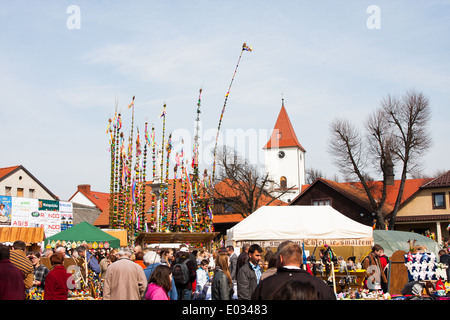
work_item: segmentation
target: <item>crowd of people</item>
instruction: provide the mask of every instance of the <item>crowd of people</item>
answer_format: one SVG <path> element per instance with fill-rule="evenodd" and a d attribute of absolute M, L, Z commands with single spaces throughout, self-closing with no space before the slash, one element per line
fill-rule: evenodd
<path fill-rule="evenodd" d="M 83 245 L 75 249 L 67 251 L 61 246 L 41 252 L 26 252 L 26 244 L 22 241 L 16 241 L 11 248 L 0 244 L 0 300 L 16 300 L 25 299 L 28 291 L 33 290 L 42 294 L 44 300 L 67 300 L 69 290 L 76 289 L 78 281 L 73 272 L 65 266 L 65 260 L 72 260 L 101 284 L 101 300 L 194 300 L 198 299 L 227 300 L 336 300 L 336 295 L 332 287 L 321 278 L 316 276 L 310 268 L 305 268 L 303 251 L 300 245 L 292 241 L 286 241 L 280 244 L 274 253 L 271 249 L 264 250 L 257 244 L 244 244 L 240 253 L 235 253 L 232 246 L 223 247 L 213 252 L 202 250 L 190 250 L 184 244 L 177 250 L 171 248 L 163 249 L 135 246 L 131 248 L 91 250 Z M 362 261 L 362 269 L 371 270 L 370 265 L 377 266 L 381 270 L 385 270 L 388 262 L 380 245 L 374 245 L 371 252 Z M 323 248 L 320 253 L 320 260 L 338 259 L 338 266 L 345 264 L 346 268 L 352 268 L 355 262 L 350 259 L 345 263 L 341 257 L 332 257 L 329 253 L 329 248 Z M 376 290 L 385 290 L 387 283 L 386 275 L 383 271 L 377 283 L 371 283 L 368 287 Z M 47 267 L 42 262 L 43 257 L 48 258 L 51 266 Z"/>

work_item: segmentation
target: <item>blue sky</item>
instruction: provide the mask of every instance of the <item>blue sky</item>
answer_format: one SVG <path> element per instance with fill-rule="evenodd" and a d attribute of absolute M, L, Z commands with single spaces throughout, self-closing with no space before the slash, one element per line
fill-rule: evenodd
<path fill-rule="evenodd" d="M 450 66 L 450 1 L 136 1 L 0 1 L 0 117 L 2 121 L 2 167 L 22 164 L 61 199 L 68 199 L 76 190 L 78 184 L 91 184 L 93 190 L 108 192 L 109 188 L 108 120 L 114 113 L 117 100 L 125 126 L 129 126 L 130 113 L 126 107 L 135 95 L 136 124 L 143 131 L 144 123 L 154 124 L 159 138 L 161 126 L 160 114 L 163 103 L 167 104 L 166 131 L 193 134 L 198 90 L 202 88 L 202 136 L 205 153 L 203 165 L 208 166 L 207 147 L 212 145 L 224 100 L 243 42 L 252 45 L 254 52 L 244 52 L 227 104 L 222 126 L 222 132 L 256 132 L 258 142 L 247 145 L 243 155 L 259 152 L 269 136 L 281 106 L 282 96 L 298 138 L 306 151 L 306 167 L 322 170 L 329 178 L 338 172 L 327 152 L 330 122 L 337 117 L 347 117 L 359 125 L 379 104 L 380 100 L 388 94 L 402 94 L 412 87 L 429 96 L 432 109 L 431 132 L 434 144 L 423 158 L 425 173 L 432 174 L 439 170 L 449 170 Z M 379 29 L 369 29 L 366 22 L 373 15 L 366 11 L 371 4 L 379 8 Z M 74 12 L 66 10 L 73 4 L 79 8 L 79 29 L 69 29 L 67 23 Z"/>

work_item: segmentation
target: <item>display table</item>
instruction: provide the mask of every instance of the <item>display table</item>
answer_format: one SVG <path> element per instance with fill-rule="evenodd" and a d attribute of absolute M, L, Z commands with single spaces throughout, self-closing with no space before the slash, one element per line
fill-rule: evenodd
<path fill-rule="evenodd" d="M 341 272 L 340 273 L 338 269 L 334 269 L 334 282 L 333 279 L 333 274 L 331 273 L 328 275 L 317 274 L 316 276 L 320 278 L 326 282 L 332 284 L 334 283 L 336 287 L 336 293 L 353 290 L 364 289 L 364 281 L 366 274 L 366 270 L 362 269 L 345 272 Z"/>

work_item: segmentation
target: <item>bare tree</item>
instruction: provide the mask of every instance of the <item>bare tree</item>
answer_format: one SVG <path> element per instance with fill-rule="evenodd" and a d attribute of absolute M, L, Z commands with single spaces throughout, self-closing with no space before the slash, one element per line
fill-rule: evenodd
<path fill-rule="evenodd" d="M 239 213 L 245 218 L 261 206 L 264 205 L 269 205 L 278 200 L 287 192 L 293 188 L 281 188 L 270 179 L 268 173 L 262 174 L 256 165 L 252 164 L 246 159 L 242 158 L 235 149 L 224 146 L 221 151 L 217 155 L 217 171 L 218 173 L 214 192 L 216 201 L 232 208 L 235 213 Z M 277 188 L 272 188 L 272 184 L 276 184 Z"/>
<path fill-rule="evenodd" d="M 419 157 L 430 145 L 430 136 L 427 130 L 430 114 L 428 99 L 421 93 L 409 91 L 400 99 L 390 96 L 382 100 L 381 107 L 371 114 L 365 123 L 365 130 L 363 134 L 347 120 L 337 119 L 330 124 L 331 137 L 329 144 L 329 152 L 332 156 L 335 164 L 347 179 L 358 179 L 367 195 L 371 208 L 376 215 L 378 228 L 385 229 L 383 209 L 386 199 L 387 186 L 390 179 L 393 179 L 393 167 L 396 162 L 401 162 L 403 166 L 399 191 L 389 224 L 389 229 L 394 229 L 396 214 L 399 207 L 409 166 L 416 168 L 420 164 Z M 370 173 L 381 175 L 383 182 L 381 188 L 376 188 Z"/>
<path fill-rule="evenodd" d="M 381 135 L 383 132 L 380 127 L 382 124 L 376 121 L 381 119 L 373 116 L 368 120 L 366 128 L 367 132 L 366 138 L 373 136 L 374 140 L 371 144 L 366 144 L 363 134 L 347 120 L 337 119 L 330 124 L 331 138 L 329 144 L 329 152 L 333 157 L 333 161 L 347 180 L 354 180 L 356 177 L 361 183 L 362 187 L 367 195 L 372 211 L 377 215 L 377 228 L 385 228 L 383 209 L 386 197 L 386 184 L 383 182 L 382 196 L 379 201 L 375 196 L 373 180 L 368 169 L 370 164 L 368 154 L 379 154 L 379 158 L 384 152 L 383 139 Z M 380 167 L 384 165 L 385 161 L 380 159 L 379 162 Z M 375 149 L 369 151 L 369 146 Z M 383 168 L 379 168 L 384 172 Z"/>
<path fill-rule="evenodd" d="M 328 179 L 325 173 L 324 173 L 319 169 L 311 168 L 307 168 L 305 174 L 306 172 L 306 179 L 305 183 L 307 184 L 311 184 L 319 178 L 321 178 Z M 329 180 L 332 180 L 338 182 L 339 182 L 339 178 L 337 174 L 336 174 Z"/>
<path fill-rule="evenodd" d="M 429 102 L 429 98 L 422 93 L 415 90 L 410 90 L 400 98 L 389 96 L 382 101 L 382 108 L 387 115 L 390 126 L 392 126 L 395 143 L 392 150 L 398 160 L 402 163 L 402 167 L 399 190 L 394 208 L 392 212 L 389 224 L 389 229 L 393 229 L 403 193 L 405 182 L 408 172 L 418 171 L 421 166 L 420 156 L 431 147 L 432 141 L 428 126 L 431 118 L 431 110 Z"/>

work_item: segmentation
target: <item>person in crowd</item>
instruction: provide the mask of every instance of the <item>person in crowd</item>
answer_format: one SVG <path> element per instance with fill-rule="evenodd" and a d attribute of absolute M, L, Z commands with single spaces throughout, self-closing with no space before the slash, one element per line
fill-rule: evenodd
<path fill-rule="evenodd" d="M 135 253 L 135 260 L 134 262 L 141 266 L 144 270 L 146 267 L 143 261 L 144 254 L 143 251 L 139 251 Z"/>
<path fill-rule="evenodd" d="M 234 292 L 233 287 L 231 276 L 229 269 L 229 255 L 225 252 L 220 252 L 217 256 L 213 279 L 211 287 L 211 296 L 212 300 L 231 300 Z"/>
<path fill-rule="evenodd" d="M 182 246 L 176 256 L 173 266 L 173 276 L 177 290 L 178 300 L 191 300 L 192 296 L 192 292 L 194 288 L 194 284 L 196 280 L 196 268 L 197 270 L 196 258 L 191 254 L 186 246 Z M 183 261 L 187 267 L 187 273 L 183 265 Z"/>
<path fill-rule="evenodd" d="M 171 291 L 173 283 L 172 273 L 172 269 L 168 266 L 159 264 L 155 268 L 151 274 L 149 281 L 148 287 L 145 296 L 145 300 L 170 300 L 169 293 Z"/>
<path fill-rule="evenodd" d="M 160 256 L 157 252 L 153 251 L 149 251 L 145 253 L 143 258 L 143 262 L 146 267 L 144 270 L 145 275 L 148 282 L 150 281 L 151 276 L 153 272 L 157 266 L 162 265 L 160 262 L 161 260 Z M 175 284 L 175 283 L 172 276 L 172 284 L 171 288 L 168 293 L 169 295 L 170 300 L 177 300 L 178 296 Z"/>
<path fill-rule="evenodd" d="M 237 274 L 236 272 L 237 268 L 237 260 L 238 258 L 235 252 L 234 251 L 234 247 L 230 245 L 226 247 L 227 253 L 229 257 L 230 265 L 230 272 L 232 280 L 236 280 Z"/>
<path fill-rule="evenodd" d="M 65 258 L 70 258 L 70 255 L 68 254 L 66 249 L 62 244 L 58 243 L 57 245 L 56 243 L 55 249 L 55 253 L 63 253 Z"/>
<path fill-rule="evenodd" d="M 276 254 L 271 251 L 267 253 L 264 258 L 266 260 L 267 264 L 267 270 L 262 273 L 260 281 L 276 273 L 277 269 L 277 258 Z"/>
<path fill-rule="evenodd" d="M 387 292 L 388 288 L 388 281 L 387 281 L 389 274 L 389 258 L 384 254 L 384 250 L 382 250 L 382 252 L 380 254 L 380 259 L 381 269 L 384 274 L 386 280 L 381 283 L 383 292 Z"/>
<path fill-rule="evenodd" d="M 380 245 L 376 244 L 372 248 L 371 253 L 363 259 L 362 264 L 362 268 L 367 271 L 367 275 L 365 281 L 365 286 L 370 290 L 368 291 L 381 290 L 387 287 L 387 278 L 384 271 L 380 257 L 384 254 L 384 249 Z"/>
<path fill-rule="evenodd" d="M 244 243 L 242 247 L 242 250 L 240 254 L 237 259 L 236 268 L 236 277 L 237 277 L 239 270 L 243 265 L 245 265 L 248 260 L 248 251 L 250 246 L 248 243 Z"/>
<path fill-rule="evenodd" d="M 447 281 L 450 281 L 450 256 L 447 251 L 446 249 L 440 249 L 438 253 L 439 258 L 439 262 L 447 265 L 446 273 L 447 275 Z"/>
<path fill-rule="evenodd" d="M 109 261 L 109 253 L 110 255 L 109 251 L 99 262 L 100 272 L 101 279 L 104 279 L 106 275 L 107 268 L 110 262 Z"/>
<path fill-rule="evenodd" d="M 37 293 L 41 293 L 44 291 L 45 287 L 45 279 L 49 272 L 48 268 L 45 265 L 41 264 L 41 256 L 40 252 L 34 252 L 28 256 L 33 266 L 34 270 L 34 276 L 33 287 L 36 287 L 36 291 Z"/>
<path fill-rule="evenodd" d="M 133 261 L 137 260 L 136 259 L 136 253 L 141 252 L 143 252 L 142 247 L 140 245 L 136 245 L 133 249 L 133 252 L 130 258 Z"/>
<path fill-rule="evenodd" d="M 53 253 L 53 249 L 49 248 L 46 248 L 43 254 L 43 257 L 47 258 L 51 258 L 50 257 L 54 252 Z"/>
<path fill-rule="evenodd" d="M 68 295 L 69 289 L 75 288 L 75 284 L 74 280 L 69 280 L 73 276 L 67 272 L 64 266 L 64 262 L 65 254 L 61 252 L 53 254 L 50 258 L 50 262 L 53 268 L 49 272 L 45 280 L 44 300 L 68 300 Z"/>
<path fill-rule="evenodd" d="M 25 289 L 28 290 L 33 286 L 34 269 L 32 264 L 29 259 L 26 255 L 26 245 L 24 241 L 18 240 L 13 243 L 13 245 L 10 254 L 10 259 L 11 263 L 15 265 L 22 272 L 24 284 L 25 284 Z"/>
<path fill-rule="evenodd" d="M 23 275 L 20 269 L 10 262 L 10 256 L 11 250 L 6 246 L 0 243 L 0 300 L 25 300 L 25 285 L 23 279 Z"/>
<path fill-rule="evenodd" d="M 98 278 L 101 272 L 100 265 L 99 267 L 98 261 L 95 256 L 91 255 L 93 254 L 87 250 L 87 246 L 82 245 L 77 248 L 77 250 L 78 256 L 86 261 L 87 264 L 89 269 L 94 272 L 95 278 L 99 279 Z"/>
<path fill-rule="evenodd" d="M 197 270 L 196 271 L 196 292 L 200 293 L 201 291 L 202 293 L 203 288 L 210 280 L 209 281 L 208 269 L 209 261 L 205 259 L 203 259 L 200 263 Z"/>
<path fill-rule="evenodd" d="M 250 300 L 252 294 L 259 282 L 262 272 L 258 262 L 261 260 L 262 252 L 262 248 L 257 244 L 252 244 L 248 249 L 248 260 L 239 270 L 237 277 L 237 291 L 239 300 Z"/>
<path fill-rule="evenodd" d="M 209 261 L 208 269 L 212 271 L 215 269 L 215 261 L 217 257 L 217 252 L 214 251 L 208 254 L 208 258 L 207 258 Z"/>
<path fill-rule="evenodd" d="M 140 300 L 144 297 L 144 293 L 147 286 L 147 279 L 143 270 L 142 267 L 130 260 L 131 253 L 124 249 L 118 252 L 119 258 L 116 262 L 112 263 L 109 267 L 104 280 L 103 295 L 103 300 Z"/>
<path fill-rule="evenodd" d="M 273 300 L 318 300 L 318 297 L 316 289 L 310 282 L 305 282 L 297 280 L 290 280 L 281 286 L 273 296 Z"/>
<path fill-rule="evenodd" d="M 172 267 L 172 264 L 174 255 L 174 251 L 172 248 L 168 248 L 161 251 L 161 263 L 162 265 L 166 265 L 170 267 Z"/>
<path fill-rule="evenodd" d="M 326 284 L 323 280 L 310 274 L 306 271 L 301 269 L 303 258 L 302 250 L 299 244 L 292 241 L 284 241 L 279 246 L 276 253 L 277 257 L 277 272 L 273 275 L 262 280 L 260 282 L 254 291 L 251 297 L 252 300 L 273 300 L 276 292 L 290 280 L 297 280 L 308 284 L 314 287 L 318 300 L 336 300 L 336 297 L 331 287 Z"/>

